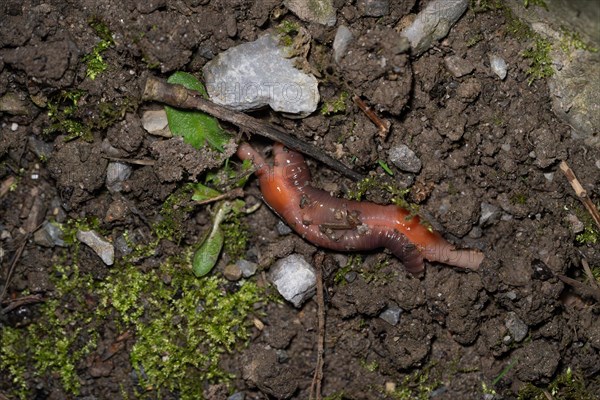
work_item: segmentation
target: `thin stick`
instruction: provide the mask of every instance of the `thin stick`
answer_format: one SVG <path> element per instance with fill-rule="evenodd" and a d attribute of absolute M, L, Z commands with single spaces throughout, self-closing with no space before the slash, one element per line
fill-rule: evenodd
<path fill-rule="evenodd" d="M 600 289 L 600 287 L 593 274 L 589 265 L 589 264 L 585 258 L 582 258 L 581 262 L 584 270 L 590 282 L 590 285 L 597 289 Z"/>
<path fill-rule="evenodd" d="M 588 196 L 586 191 L 581 184 L 577 178 L 575 174 L 569 166 L 565 161 L 561 161 L 560 168 L 563 172 L 566 177 L 580 200 L 591 215 L 596 224 L 600 229 L 600 214 L 595 205 Z"/>
<path fill-rule="evenodd" d="M 7 306 L 1 310 L 1 314 L 6 314 L 11 311 L 23 305 L 41 302 L 44 301 L 41 295 L 37 294 L 32 295 L 24 296 L 23 297 L 12 300 L 9 301 Z"/>
<path fill-rule="evenodd" d="M 153 76 L 148 76 L 142 97 L 144 101 L 157 101 L 179 108 L 199 110 L 209 114 L 219 119 L 233 124 L 244 130 L 257 134 L 281 143 L 290 148 L 310 156 L 342 174 L 354 180 L 361 180 L 363 176 L 349 168 L 337 160 L 331 157 L 316 147 L 304 142 L 289 135 L 281 129 L 240 112 L 234 111 L 205 99 L 197 92 L 178 85 L 170 84 L 165 81 Z"/>
<path fill-rule="evenodd" d="M 323 287 L 322 267 L 323 268 L 324 253 L 320 252 L 315 256 L 316 274 L 316 291 L 318 319 L 318 333 L 317 354 L 317 358 L 315 370 L 310 390 L 309 399 L 322 400 L 322 391 L 321 389 L 323 376 L 324 356 L 325 326 L 325 311 Z"/>
<path fill-rule="evenodd" d="M 379 131 L 379 134 L 382 139 L 385 139 L 389 133 L 389 129 L 391 124 L 388 120 L 384 120 L 379 117 L 376 112 L 363 101 L 358 95 L 354 95 L 353 100 L 355 103 L 365 114 L 377 127 Z"/>
<path fill-rule="evenodd" d="M 600 301 L 600 290 L 595 288 L 596 287 L 591 287 L 579 281 L 569 277 L 560 274 L 556 275 L 560 280 L 566 284 L 570 285 L 572 287 L 581 295 L 595 299 L 596 301 Z"/>

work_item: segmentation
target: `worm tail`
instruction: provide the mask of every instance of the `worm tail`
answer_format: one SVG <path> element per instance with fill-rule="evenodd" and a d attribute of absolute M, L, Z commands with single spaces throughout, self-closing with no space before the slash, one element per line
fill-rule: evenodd
<path fill-rule="evenodd" d="M 457 249 L 451 244 L 443 239 L 423 250 L 423 255 L 427 260 L 439 262 L 445 264 L 467 269 L 478 270 L 484 258 L 483 253 L 477 250 L 471 249 Z"/>

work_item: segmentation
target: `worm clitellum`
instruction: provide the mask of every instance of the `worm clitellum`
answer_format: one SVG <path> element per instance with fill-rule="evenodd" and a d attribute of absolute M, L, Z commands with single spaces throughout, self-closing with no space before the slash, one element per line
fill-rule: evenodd
<path fill-rule="evenodd" d="M 261 155 L 247 143 L 241 143 L 237 152 L 238 157 L 243 160 L 249 159 L 254 163 L 264 201 L 295 231 L 307 240 L 318 246 L 339 251 L 363 251 L 385 247 L 401 260 L 408 271 L 416 274 L 424 270 L 424 259 L 464 268 L 478 269 L 484 257 L 482 253 L 476 250 L 457 249 L 438 233 L 429 229 L 421 223 L 418 216 L 412 216 L 408 210 L 395 205 L 381 205 L 366 201 L 362 202 L 333 197 L 324 191 L 310 186 L 310 173 L 302 155 L 286 148 L 280 143 L 274 144 L 274 166 L 269 165 Z"/>

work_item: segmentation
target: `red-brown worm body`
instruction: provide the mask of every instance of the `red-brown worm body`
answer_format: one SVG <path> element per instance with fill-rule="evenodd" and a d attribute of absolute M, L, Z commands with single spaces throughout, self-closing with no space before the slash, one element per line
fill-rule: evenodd
<path fill-rule="evenodd" d="M 241 160 L 251 159 L 257 168 L 256 172 L 264 200 L 290 227 L 304 238 L 317 246 L 339 251 L 363 251 L 385 247 L 401 260 L 409 272 L 418 273 L 424 269 L 423 259 L 440 262 L 464 268 L 477 269 L 485 256 L 480 252 L 475 250 L 457 250 L 438 233 L 423 225 L 418 216 L 412 216 L 408 210 L 395 205 L 381 205 L 365 201 L 361 202 L 333 197 L 324 191 L 310 186 L 310 172 L 301 154 L 290 150 L 278 143 L 274 145 L 274 165 L 270 166 L 258 152 L 247 143 L 241 143 L 236 154 Z"/>

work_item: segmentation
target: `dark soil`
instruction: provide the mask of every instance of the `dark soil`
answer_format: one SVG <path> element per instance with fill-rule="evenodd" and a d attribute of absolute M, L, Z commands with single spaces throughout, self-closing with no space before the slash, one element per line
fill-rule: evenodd
<path fill-rule="evenodd" d="M 370 102 L 393 126 L 386 140 L 351 100 L 345 113 L 325 117 L 317 113 L 304 120 L 276 120 L 363 173 L 373 173 L 385 182 L 412 188 L 410 197 L 443 235 L 462 246 L 482 249 L 487 256 L 479 272 L 466 272 L 440 265 L 429 265 L 422 278 L 408 275 L 399 261 L 385 252 L 367 253 L 341 274 L 350 256 L 326 252 L 324 267 L 326 326 L 323 395 L 350 399 L 403 398 L 480 399 L 493 388 L 499 398 L 514 398 L 527 382 L 543 387 L 570 368 L 585 381 L 590 393 L 600 393 L 600 324 L 598 302 L 559 280 L 561 274 L 585 282 L 581 259 L 600 269 L 599 245 L 577 243 L 577 220 L 585 221 L 586 213 L 557 165 L 566 159 L 596 203 L 600 197 L 600 151 L 571 138 L 570 128 L 553 115 L 545 81 L 528 82 L 528 62 L 520 54 L 529 45 L 510 36 L 503 12 L 466 13 L 442 42 L 419 58 L 393 54 L 399 20 L 411 11 L 419 11 L 418 1 L 391 2 L 389 15 L 381 18 L 364 17 L 359 6 L 338 4 L 338 24 L 346 24 L 358 37 L 339 66 L 333 62 L 331 46 L 336 29 L 300 22 L 314 37 L 309 61 L 321 74 L 321 96 L 327 102 L 348 89 Z M 104 232 L 148 232 L 166 198 L 186 182 L 204 179 L 205 168 L 214 166 L 206 155 L 194 160 L 194 150 L 180 141 L 148 136 L 141 127 L 140 116 L 150 105 L 140 103 L 142 75 L 149 70 L 164 78 L 177 69 L 197 74 L 203 65 L 218 52 L 253 39 L 282 20 L 299 21 L 276 1 L 105 1 L 5 1 L 0 6 L 0 97 L 9 93 L 19 98 L 20 110 L 0 113 L 0 183 L 17 176 L 16 188 L 0 197 L 1 283 L 6 286 L 12 258 L 19 257 L 7 288 L 7 299 L 29 295 L 51 296 L 50 272 L 62 249 L 37 245 L 29 235 L 44 221 L 97 217 Z M 299 310 L 286 303 L 270 301 L 257 313 L 265 328 L 255 330 L 246 350 L 224 356 L 222 367 L 235 375 L 228 388 L 206 381 L 204 396 L 222 399 L 233 392 L 245 393 L 246 399 L 281 398 L 307 399 L 317 355 L 317 305 L 313 299 Z M 266 270 L 275 259 L 296 251 L 311 260 L 318 249 L 293 234 L 279 235 L 277 216 L 265 206 L 247 218 L 250 229 L 248 253 L 258 257 Z M 114 398 L 135 392 L 136 384 L 127 353 L 136 338 L 132 338 L 108 369 L 101 363 L 89 363 L 78 371 L 83 383 L 80 398 Z M 90 138 L 65 141 L 67 132 L 45 133 L 54 122 L 48 114 L 49 103 L 70 104 L 60 93 L 82 91 L 73 118 L 90 128 Z M 91 81 L 83 59 L 100 40 L 89 21 L 101 21 L 113 34 L 114 44 L 101 54 L 109 67 Z M 106 189 L 107 156 L 157 161 L 152 165 L 135 165 L 120 194 Z M 189 212 L 181 242 L 163 244 L 163 254 L 177 253 L 178 247 L 195 243 L 211 217 L 203 206 Z M 423 166 L 417 175 L 405 175 L 388 161 L 388 149 L 406 143 L 419 157 Z M 353 183 L 311 161 L 315 184 L 343 197 Z M 45 376 L 34 383 L 39 398 L 68 398 L 57 376 Z M 2 314 L 2 327 L 36 322 L 36 303 Z M 108 269 L 91 250 L 80 259 L 82 271 L 102 281 Z M 448 70 L 443 59 L 454 54 L 473 67 L 473 72 L 456 79 Z M 499 54 L 508 62 L 508 77 L 501 82 L 490 70 L 488 54 Z M 108 348 L 120 333 L 111 321 L 105 321 L 100 347 Z M 382 311 L 394 305 L 403 310 L 395 327 L 379 317 Z M 0 377 L 0 397 L 11 396 L 12 386 L 5 370 Z M 375 189 L 366 196 L 369 201 L 389 202 L 390 195 Z M 512 338 L 514 320 L 528 331 L 518 342 Z M 396 173 L 388 177 L 376 162 L 385 160 Z M 495 210 L 491 218 L 482 219 L 482 204 Z M 259 194 L 253 178 L 245 188 L 249 195 Z M 383 55 L 390 61 L 385 67 L 376 60 Z M 149 272 L 159 261 L 142 266 Z M 253 139 L 261 149 L 267 142 Z M 213 274 L 221 274 L 223 261 Z M 390 64 L 403 66 L 392 72 Z M 251 279 L 263 281 L 261 273 Z"/>

